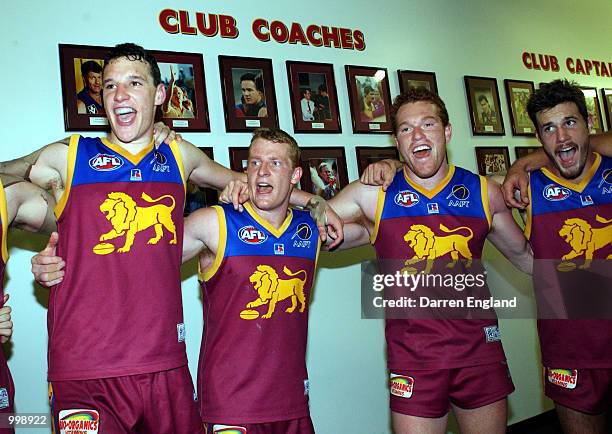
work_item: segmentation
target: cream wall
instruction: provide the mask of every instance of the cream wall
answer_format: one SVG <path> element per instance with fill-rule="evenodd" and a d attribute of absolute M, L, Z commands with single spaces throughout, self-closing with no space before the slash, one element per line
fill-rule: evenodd
<path fill-rule="evenodd" d="M 203 53 L 212 133 L 186 134 L 187 139 L 201 146 L 214 146 L 218 162 L 228 164 L 227 147 L 247 145 L 249 136 L 243 133 L 225 133 L 217 58 L 219 54 L 273 58 L 280 127 L 293 132 L 284 60 L 333 62 L 341 110 L 343 134 L 295 135 L 302 146 L 346 146 L 350 180 L 357 179 L 355 145 L 389 145 L 389 139 L 383 135 L 352 135 L 344 68 L 345 64 L 381 66 L 388 67 L 392 95 L 398 94 L 397 69 L 436 71 L 440 95 L 445 99 L 455 131 L 449 147 L 452 162 L 475 170 L 474 145 L 534 145 L 534 139 L 512 138 L 502 79 L 506 78 L 544 82 L 565 75 L 563 65 L 560 73 L 529 71 L 522 66 L 521 52 L 529 51 L 554 54 L 561 60 L 568 56 L 612 61 L 610 53 L 612 4 L 606 0 L 582 3 L 580 7 L 568 0 L 517 1 L 513 2 L 473 0 L 457 1 L 431 0 L 427 2 L 408 0 L 371 1 L 355 0 L 292 2 L 273 0 L 264 2 L 226 1 L 132 1 L 79 2 L 34 0 L 5 5 L 0 20 L 3 35 L 0 46 L 3 57 L 0 76 L 6 94 L 0 112 L 4 126 L 4 144 L 0 149 L 0 161 L 23 155 L 64 136 L 57 43 L 109 45 L 131 40 L 153 49 Z M 308 362 L 311 379 L 311 409 L 318 432 L 389 433 L 383 329 L 382 321 L 360 319 L 359 262 L 372 254 L 367 248 L 322 259 L 310 315 L 311 323 Z M 6 289 L 11 295 L 15 327 L 9 361 L 17 388 L 16 404 L 19 412 L 46 412 L 46 291 L 33 286 L 29 270 L 29 257 L 44 245 L 39 238 L 13 231 Z M 551 407 L 541 396 L 540 372 L 534 324 L 533 320 L 501 320 L 504 343 L 517 390 L 510 398 L 510 422 L 519 421 Z M 250 23 L 256 18 L 353 28 L 364 31 L 367 48 L 362 52 L 258 42 L 251 34 Z M 496 76 L 507 135 L 502 137 L 472 137 L 462 75 Z M 241 33 L 237 40 L 166 34 L 158 25 L 157 16 L 163 8 L 230 14 L 236 18 Z M 531 303 L 530 280 L 516 271 L 488 245 L 490 285 L 497 294 L 518 295 L 521 303 Z M 202 326 L 201 305 L 192 263 L 184 269 L 183 291 L 190 363 L 194 375 Z M 612 88 L 612 78 L 574 76 L 583 85 Z"/>

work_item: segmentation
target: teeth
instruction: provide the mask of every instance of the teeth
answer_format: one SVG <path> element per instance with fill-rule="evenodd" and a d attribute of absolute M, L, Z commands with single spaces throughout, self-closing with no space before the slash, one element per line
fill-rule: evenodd
<path fill-rule="evenodd" d="M 116 115 L 122 115 L 130 113 L 133 113 L 135 110 L 133 108 L 127 107 L 122 107 L 114 110 Z"/>
<path fill-rule="evenodd" d="M 266 183 L 258 183 L 258 186 L 261 187 L 270 187 L 270 184 Z"/>
<path fill-rule="evenodd" d="M 430 150 L 430 147 L 425 145 L 422 145 L 417 147 L 413 150 L 413 154 L 414 153 L 424 150 Z"/>

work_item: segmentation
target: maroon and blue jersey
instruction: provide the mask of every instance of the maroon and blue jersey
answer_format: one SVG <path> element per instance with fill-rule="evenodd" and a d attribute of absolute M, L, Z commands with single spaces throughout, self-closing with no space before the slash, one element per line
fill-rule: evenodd
<path fill-rule="evenodd" d="M 405 170 L 398 173 L 386 192 L 379 190 L 378 203 L 372 239 L 383 274 L 394 274 L 398 271 L 409 274 L 442 275 L 445 279 L 461 274 L 480 276 L 482 280 L 477 289 L 479 299 L 490 297 L 480 260 L 484 242 L 490 229 L 491 219 L 488 203 L 486 180 L 464 169 L 450 166 L 447 176 L 432 190 L 427 190 L 410 180 Z M 452 315 L 430 316 L 428 320 L 420 316 L 407 317 L 402 315 L 391 317 L 387 310 L 386 333 L 389 369 L 446 369 L 492 363 L 505 360 L 495 313 L 491 312 L 484 316 L 476 310 L 462 311 L 461 320 Z M 413 293 L 417 299 L 421 296 L 440 296 L 436 289 L 422 286 Z M 469 290 L 459 291 L 452 287 L 443 293 L 464 301 Z"/>
<path fill-rule="evenodd" d="M 153 143 L 135 156 L 105 139 L 71 136 L 68 154 L 66 189 L 56 208 L 59 237 L 58 253 L 66 262 L 64 281 L 51 290 L 48 317 L 49 348 L 48 353 L 49 381 L 96 379 L 161 371 L 186 365 L 183 318 L 180 285 L 185 187 L 182 162 L 176 143 L 154 150 Z"/>
<path fill-rule="evenodd" d="M 537 263 L 534 269 L 534 288 L 536 292 L 540 317 L 538 327 L 543 364 L 553 368 L 612 368 L 612 319 L 610 292 L 612 280 L 612 257 L 612 159 L 595 154 L 595 161 L 579 184 L 557 176 L 545 168 L 531 173 L 529 189 L 530 200 L 525 231 L 530 241 Z"/>
<path fill-rule="evenodd" d="M 201 415 L 204 421 L 220 423 L 261 423 L 300 418 L 308 415 L 308 377 L 305 360 L 306 354 L 309 304 L 319 248 L 318 228 L 308 212 L 290 209 L 282 226 L 277 230 L 256 213 L 250 203 L 246 203 L 244 212 L 235 211 L 231 205 L 216 206 L 220 229 L 218 250 L 213 264 L 201 276 L 202 283 L 204 323 L 198 374 L 198 393 L 201 404 Z"/>

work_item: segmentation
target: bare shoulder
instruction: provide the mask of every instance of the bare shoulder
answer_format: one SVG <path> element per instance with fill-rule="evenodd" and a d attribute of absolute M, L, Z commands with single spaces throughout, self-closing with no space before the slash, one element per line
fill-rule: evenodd
<path fill-rule="evenodd" d="M 491 214 L 494 214 L 503 211 L 507 210 L 504 199 L 500 184 L 497 179 L 493 179 L 491 176 L 486 178 L 487 188 L 487 196 L 490 210 Z M 502 183 L 503 181 L 503 177 L 498 177 L 501 178 Z"/>

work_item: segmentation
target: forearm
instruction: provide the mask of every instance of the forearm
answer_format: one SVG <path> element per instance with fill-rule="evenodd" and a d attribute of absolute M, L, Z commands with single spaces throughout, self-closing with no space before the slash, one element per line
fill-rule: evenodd
<path fill-rule="evenodd" d="M 549 164 L 550 160 L 548 156 L 543 149 L 540 149 L 527 155 L 519 159 L 512 164 L 510 171 L 519 170 L 527 172 L 531 172 L 547 166 Z"/>
<path fill-rule="evenodd" d="M 599 134 L 590 136 L 590 143 L 592 150 L 600 154 L 608 157 L 612 157 L 612 132 L 606 132 L 608 133 Z"/>

